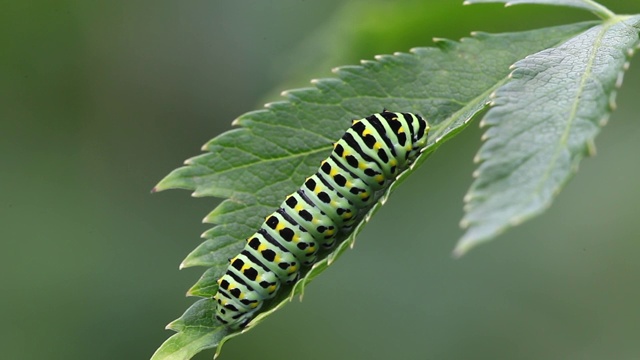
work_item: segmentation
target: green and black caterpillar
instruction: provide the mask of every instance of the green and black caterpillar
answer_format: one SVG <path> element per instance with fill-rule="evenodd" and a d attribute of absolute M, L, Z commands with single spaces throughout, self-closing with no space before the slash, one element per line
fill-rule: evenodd
<path fill-rule="evenodd" d="M 214 298 L 217 302 L 216 320 L 233 328 L 243 328 L 259 311 L 266 300 L 271 299 L 282 286 L 291 285 L 300 277 L 301 266 L 310 266 L 316 261 L 318 251 L 321 247 L 330 248 L 334 246 L 339 234 L 341 239 L 350 232 L 356 222 L 378 199 L 383 192 L 417 157 L 427 144 L 428 124 L 421 116 L 409 113 L 397 113 L 385 111 L 354 121 L 342 138 L 333 144 L 333 150 L 328 158 L 322 162 L 318 171 L 307 179 L 299 190 L 288 196 L 276 211 L 267 217 L 259 230 L 247 239 L 247 244 L 239 255 L 231 259 L 226 273 L 218 280 L 219 288 Z"/>

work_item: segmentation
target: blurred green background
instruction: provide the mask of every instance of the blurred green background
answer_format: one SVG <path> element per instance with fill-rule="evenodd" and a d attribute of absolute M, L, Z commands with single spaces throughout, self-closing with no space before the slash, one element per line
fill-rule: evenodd
<path fill-rule="evenodd" d="M 573 9 L 521 6 L 505 9 L 500 5 L 461 6 L 461 1 L 306 1 L 300 0 L 254 1 L 33 1 L 0 2 L 0 236 L 2 240 L 0 298 L 2 359 L 147 359 L 171 333 L 162 328 L 195 301 L 183 295 L 205 269 L 177 270 L 178 264 L 199 242 L 199 234 L 208 228 L 199 222 L 220 200 L 194 199 L 182 190 L 150 195 L 155 183 L 186 158 L 197 155 L 205 141 L 228 129 L 233 118 L 277 98 L 278 92 L 293 86 L 307 86 L 309 78 L 330 76 L 329 68 L 417 46 L 430 46 L 432 37 L 461 38 L 476 30 L 495 32 L 520 30 L 591 19 L 592 15 Z M 599 359 L 640 359 L 640 229 L 636 218 L 640 212 L 638 127 L 640 68 L 633 63 L 618 97 L 618 109 L 597 141 L 599 155 L 583 162 L 580 171 L 547 213 L 455 261 L 449 255 L 461 232 L 462 198 L 469 185 L 481 133 L 476 124 L 441 148 L 389 201 L 347 254 L 306 290 L 303 303 L 296 301 L 247 334 L 226 343 L 221 359 Z M 618 13 L 640 12 L 638 3 L 612 0 L 603 3 Z M 195 358 L 211 359 L 212 350 Z"/>

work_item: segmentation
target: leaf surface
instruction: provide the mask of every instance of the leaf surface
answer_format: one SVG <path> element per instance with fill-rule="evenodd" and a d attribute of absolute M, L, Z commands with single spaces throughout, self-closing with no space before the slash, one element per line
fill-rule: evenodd
<path fill-rule="evenodd" d="M 549 207 L 553 199 L 576 170 L 581 159 L 595 151 L 594 140 L 613 108 L 616 89 L 621 85 L 623 73 L 634 50 L 638 46 L 639 16 L 616 18 L 592 28 L 562 44 L 527 57 L 514 65 L 512 80 L 496 92 L 491 109 L 480 124 L 490 126 L 484 136 L 485 141 L 475 160 L 482 162 L 476 172 L 477 177 L 465 198 L 466 204 L 462 225 L 467 231 L 457 245 L 455 253 L 460 255 L 479 243 L 491 239 L 509 227 L 519 224 Z"/>
<path fill-rule="evenodd" d="M 241 127 L 216 137 L 204 146 L 205 154 L 189 159 L 184 167 L 175 170 L 159 183 L 154 191 L 176 188 L 193 190 L 194 196 L 213 196 L 227 198 L 204 219 L 207 223 L 218 224 L 204 234 L 205 241 L 184 260 L 180 267 L 205 266 L 211 267 L 188 294 L 210 297 L 217 289 L 216 281 L 223 273 L 230 259 L 245 246 L 245 239 L 259 227 L 265 216 L 274 211 L 286 195 L 296 190 L 308 176 L 315 172 L 321 160 L 329 154 L 332 142 L 338 139 L 350 125 L 350 121 L 383 110 L 413 112 L 423 115 L 431 125 L 429 144 L 415 165 L 419 165 L 443 142 L 461 131 L 475 114 L 484 108 L 489 101 L 490 94 L 507 81 L 510 65 L 529 54 L 560 44 L 597 23 L 591 22 L 575 24 L 518 33 L 494 34 L 478 33 L 461 41 L 437 40 L 438 48 L 417 48 L 408 53 L 378 56 L 375 61 L 363 61 L 360 66 L 346 66 L 334 70 L 338 78 L 313 81 L 314 87 L 285 92 L 286 101 L 268 104 L 265 109 L 244 114 L 233 122 Z M 202 310 L 206 300 L 200 300 L 169 328 L 180 332 L 167 341 L 154 356 L 154 360 L 173 358 L 174 354 L 192 354 L 205 348 L 220 346 L 228 338 L 237 334 L 223 329 L 210 319 L 206 321 L 195 315 L 211 317 L 212 309 Z M 331 252 L 324 255 L 289 291 L 283 290 L 265 306 L 265 311 L 254 319 L 245 331 L 254 326 L 297 294 L 302 294 L 305 285 L 346 250 L 362 227 L 386 200 L 389 194 L 413 169 L 402 174 L 371 209 L 349 237 L 345 239 Z"/>

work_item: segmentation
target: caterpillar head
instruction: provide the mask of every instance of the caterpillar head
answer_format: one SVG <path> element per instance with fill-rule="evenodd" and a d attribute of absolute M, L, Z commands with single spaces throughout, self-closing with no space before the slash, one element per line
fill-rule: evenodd
<path fill-rule="evenodd" d="M 417 114 L 405 114 L 413 117 L 412 125 L 413 129 L 416 129 L 412 137 L 412 148 L 409 153 L 408 159 L 410 163 L 418 156 L 427 145 L 428 139 L 428 135 L 430 127 L 427 121 L 421 116 Z"/>

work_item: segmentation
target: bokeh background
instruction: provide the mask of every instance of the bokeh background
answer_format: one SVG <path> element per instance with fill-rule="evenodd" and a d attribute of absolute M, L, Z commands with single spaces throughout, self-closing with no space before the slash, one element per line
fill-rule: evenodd
<path fill-rule="evenodd" d="M 162 328 L 195 301 L 183 295 L 205 269 L 177 270 L 178 264 L 199 242 L 199 234 L 208 228 L 199 222 L 220 200 L 209 198 L 192 199 L 184 190 L 150 195 L 153 185 L 185 159 L 198 154 L 203 143 L 229 128 L 234 117 L 277 99 L 279 91 L 308 84 L 309 79 L 330 75 L 329 68 L 417 46 L 430 46 L 432 37 L 458 39 L 476 30 L 502 32 L 593 19 L 591 14 L 572 9 L 521 6 L 505 9 L 500 5 L 462 6 L 460 1 L 356 1 L 250 0 L 28 1 L 0 2 L 0 279 L 1 359 L 147 359 L 171 333 Z M 399 189 L 360 236 L 355 247 L 306 289 L 304 302 L 293 302 L 254 330 L 225 344 L 221 359 L 611 359 L 640 359 L 640 202 L 639 123 L 640 66 L 633 63 L 618 97 L 618 108 L 597 141 L 598 156 L 583 161 L 579 172 L 547 213 L 509 232 L 458 261 L 449 255 L 462 231 L 458 228 L 464 194 L 470 184 L 481 133 L 476 124 L 445 145 Z M 640 5 L 631 1 L 602 1 L 617 13 L 640 12 Z M 196 359 L 211 359 L 211 351 L 198 355 Z"/>

